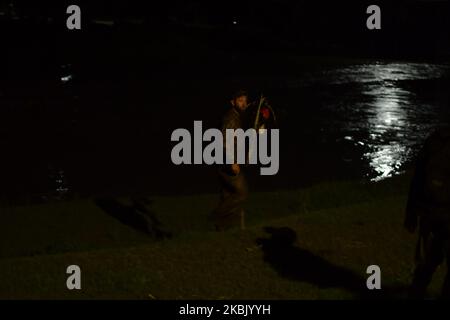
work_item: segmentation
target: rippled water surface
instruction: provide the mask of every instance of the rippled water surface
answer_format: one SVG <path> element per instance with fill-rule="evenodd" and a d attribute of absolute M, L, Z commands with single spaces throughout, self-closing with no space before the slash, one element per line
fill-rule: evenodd
<path fill-rule="evenodd" d="M 445 65 L 410 63 L 374 63 L 369 64 L 353 65 L 310 74 L 303 79 L 289 83 L 292 88 L 301 88 L 306 91 L 310 88 L 320 86 L 321 90 L 315 94 L 315 99 L 322 100 L 319 107 L 321 111 L 314 124 L 323 134 L 333 136 L 342 150 L 353 150 L 342 155 L 342 160 L 349 162 L 361 161 L 368 166 L 364 176 L 373 181 L 379 181 L 402 172 L 403 167 L 414 157 L 424 140 L 435 127 L 449 123 L 449 102 L 446 93 L 450 68 Z M 304 117 L 308 117 L 307 111 Z"/>
<path fill-rule="evenodd" d="M 212 170 L 192 166 L 176 167 L 170 161 L 170 132 L 181 126 L 191 128 L 193 120 L 209 120 L 220 117 L 219 110 L 212 108 L 210 99 L 221 102 L 223 97 L 214 93 L 205 100 L 190 91 L 187 95 L 173 90 L 169 96 L 139 80 L 138 87 L 118 78 L 90 80 L 90 73 L 81 78 L 79 70 L 69 62 L 64 62 L 54 74 L 54 83 L 29 83 L 29 88 L 13 87 L 0 91 L 2 135 L 0 141 L 4 156 L 0 159 L 2 179 L 0 183 L 3 198 L 37 194 L 40 199 L 64 199 L 74 193 L 88 194 L 116 189 L 117 193 L 127 190 L 139 190 L 143 192 L 179 194 L 185 192 L 217 192 L 217 184 Z M 339 178 L 347 179 L 360 178 L 375 182 L 402 173 L 414 158 L 426 137 L 438 126 L 450 123 L 449 101 L 450 69 L 448 65 L 420 63 L 383 63 L 375 61 L 370 63 L 328 67 L 316 67 L 292 77 L 269 77 L 266 84 L 268 97 L 279 114 L 281 147 L 280 171 L 278 175 L 257 180 L 254 187 L 273 188 L 298 187 L 304 183 Z M 261 88 L 256 83 L 249 90 L 256 92 Z M 153 101 L 156 96 L 164 96 L 159 101 Z"/>

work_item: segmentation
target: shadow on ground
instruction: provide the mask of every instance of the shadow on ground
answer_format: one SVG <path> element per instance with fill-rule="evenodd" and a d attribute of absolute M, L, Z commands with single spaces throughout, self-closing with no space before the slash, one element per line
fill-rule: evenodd
<path fill-rule="evenodd" d="M 94 201 L 96 205 L 109 215 L 113 217 L 122 223 L 138 231 L 146 234 L 157 240 L 161 240 L 172 237 L 171 233 L 164 230 L 162 224 L 156 216 L 156 214 L 147 208 L 152 202 L 146 198 L 132 199 L 132 205 L 127 205 L 119 202 L 118 200 L 109 198 L 99 198 Z"/>
<path fill-rule="evenodd" d="M 322 289 L 333 288 L 340 288 L 350 292 L 358 299 L 386 299 L 401 298 L 407 289 L 398 287 L 389 287 L 383 286 L 382 290 L 368 290 L 366 286 L 367 278 L 357 274 L 352 271 L 341 266 L 337 266 L 307 250 L 301 248 L 295 245 L 297 239 L 297 235 L 295 231 L 286 227 L 277 228 L 271 227 L 265 227 L 264 229 L 270 236 L 270 238 L 257 238 L 257 244 L 261 246 L 264 254 L 264 260 L 274 268 L 280 276 L 296 281 L 304 282 L 312 284 Z"/>

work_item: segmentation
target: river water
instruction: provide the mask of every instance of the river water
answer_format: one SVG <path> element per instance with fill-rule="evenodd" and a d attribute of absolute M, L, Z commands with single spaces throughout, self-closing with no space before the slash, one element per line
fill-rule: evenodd
<path fill-rule="evenodd" d="M 360 64 L 311 73 L 299 81 L 291 81 L 288 86 L 299 89 L 307 96 L 306 100 L 314 110 L 304 110 L 300 116 L 307 120 L 298 122 L 310 130 L 317 132 L 321 135 L 324 148 L 331 148 L 334 143 L 343 162 L 358 163 L 362 168 L 358 174 L 371 181 L 379 181 L 402 173 L 407 165 L 413 160 L 424 140 L 435 128 L 449 123 L 450 107 L 448 91 L 450 66 L 424 63 L 386 63 L 374 61 L 366 64 Z"/>
<path fill-rule="evenodd" d="M 0 173 L 3 178 L 0 182 L 1 200 L 6 203 L 46 201 L 80 195 L 132 192 L 174 194 L 218 191 L 213 168 L 175 166 L 170 161 L 170 132 L 181 126 L 192 128 L 193 120 L 202 120 L 201 115 L 212 116 L 210 102 L 198 102 L 198 96 L 191 92 L 187 95 L 168 95 L 158 99 L 152 97 L 157 95 L 157 88 L 150 89 L 145 85 L 111 84 L 108 79 L 99 81 L 80 80 L 82 74 L 69 62 L 64 62 L 55 69 L 54 79 L 23 88 L 16 83 L 0 88 L 1 148 Z M 254 184 L 254 189 L 292 188 L 319 181 L 339 179 L 363 179 L 374 183 L 402 173 L 413 164 L 413 160 L 424 140 L 435 127 L 450 123 L 449 81 L 450 66 L 441 64 L 398 62 L 368 61 L 370 62 L 311 68 L 293 76 L 268 78 L 264 86 L 265 93 L 277 111 L 280 121 L 280 173 L 272 177 L 258 177 Z M 178 115 L 184 120 L 173 121 L 175 110 L 185 110 Z M 221 99 L 212 92 L 208 99 Z"/>

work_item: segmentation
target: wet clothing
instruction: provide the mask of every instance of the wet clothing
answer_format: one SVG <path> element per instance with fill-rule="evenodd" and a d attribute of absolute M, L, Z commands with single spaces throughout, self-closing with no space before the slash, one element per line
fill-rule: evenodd
<path fill-rule="evenodd" d="M 448 269 L 450 261 L 450 147 L 450 130 L 446 128 L 437 131 L 429 137 L 419 155 L 415 174 L 412 181 L 406 212 L 405 225 L 416 225 L 419 221 L 419 238 L 416 250 L 416 268 L 411 289 L 411 295 L 415 298 L 423 298 L 427 288 L 437 267 L 446 259 Z M 450 298 L 450 284 L 449 273 L 448 270 L 442 293 L 443 297 Z"/>
<path fill-rule="evenodd" d="M 248 189 L 246 179 L 243 171 L 244 165 L 240 164 L 240 172 L 236 175 L 231 171 L 231 164 L 225 164 L 219 166 L 218 173 L 221 189 L 221 195 L 218 207 L 213 211 L 212 216 L 215 226 L 217 230 L 223 230 L 243 223 L 243 218 L 244 212 L 242 206 L 247 198 L 248 194 Z M 233 107 L 231 107 L 224 116 L 222 123 L 222 132 L 224 139 L 224 155 L 228 152 L 234 152 L 237 160 L 237 153 L 236 155 L 237 146 L 236 139 L 234 145 L 234 150 L 231 149 L 230 141 L 226 141 L 226 129 L 245 129 L 244 113 Z"/>

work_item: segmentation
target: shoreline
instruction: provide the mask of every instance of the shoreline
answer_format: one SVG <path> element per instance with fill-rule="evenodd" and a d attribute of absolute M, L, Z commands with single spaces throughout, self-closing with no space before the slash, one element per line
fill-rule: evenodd
<path fill-rule="evenodd" d="M 297 191 L 275 191 L 264 193 L 254 193 L 249 201 L 247 230 L 242 232 L 237 229 L 216 233 L 209 228 L 206 212 L 216 204 L 216 198 L 209 195 L 179 197 L 176 202 L 172 197 L 149 198 L 145 206 L 159 221 L 158 228 L 171 233 L 170 237 L 159 237 L 140 232 L 100 209 L 93 201 L 81 201 L 69 207 L 61 204 L 16 208 L 8 213 L 2 212 L 3 223 L 1 232 L 7 241 L 2 241 L 2 254 L 7 249 L 16 253 L 0 257 L 0 272 L 2 279 L 1 298 L 80 299 L 248 299 L 405 299 L 411 275 L 416 237 L 404 232 L 402 223 L 406 200 L 406 192 L 409 181 L 408 177 L 399 177 L 374 185 L 363 185 L 354 182 L 321 184 Z M 367 265 L 378 264 L 382 270 L 383 292 L 371 294 L 362 292 L 357 288 L 365 284 Z M 77 292 L 64 289 L 66 266 L 78 264 L 83 272 L 83 290 Z M 132 205 L 129 199 L 124 198 L 110 203 L 105 200 L 101 202 L 104 210 L 123 208 L 129 215 Z M 440 269 L 430 289 L 430 296 L 438 295 L 443 273 Z M 20 243 L 23 233 L 28 235 L 27 242 Z M 22 219 L 28 220 L 25 231 Z M 21 229 L 15 228 L 14 223 L 21 225 Z M 282 243 L 275 239 L 282 235 Z M 293 235 L 293 242 L 285 243 Z M 291 236 L 284 238 L 284 232 Z"/>

